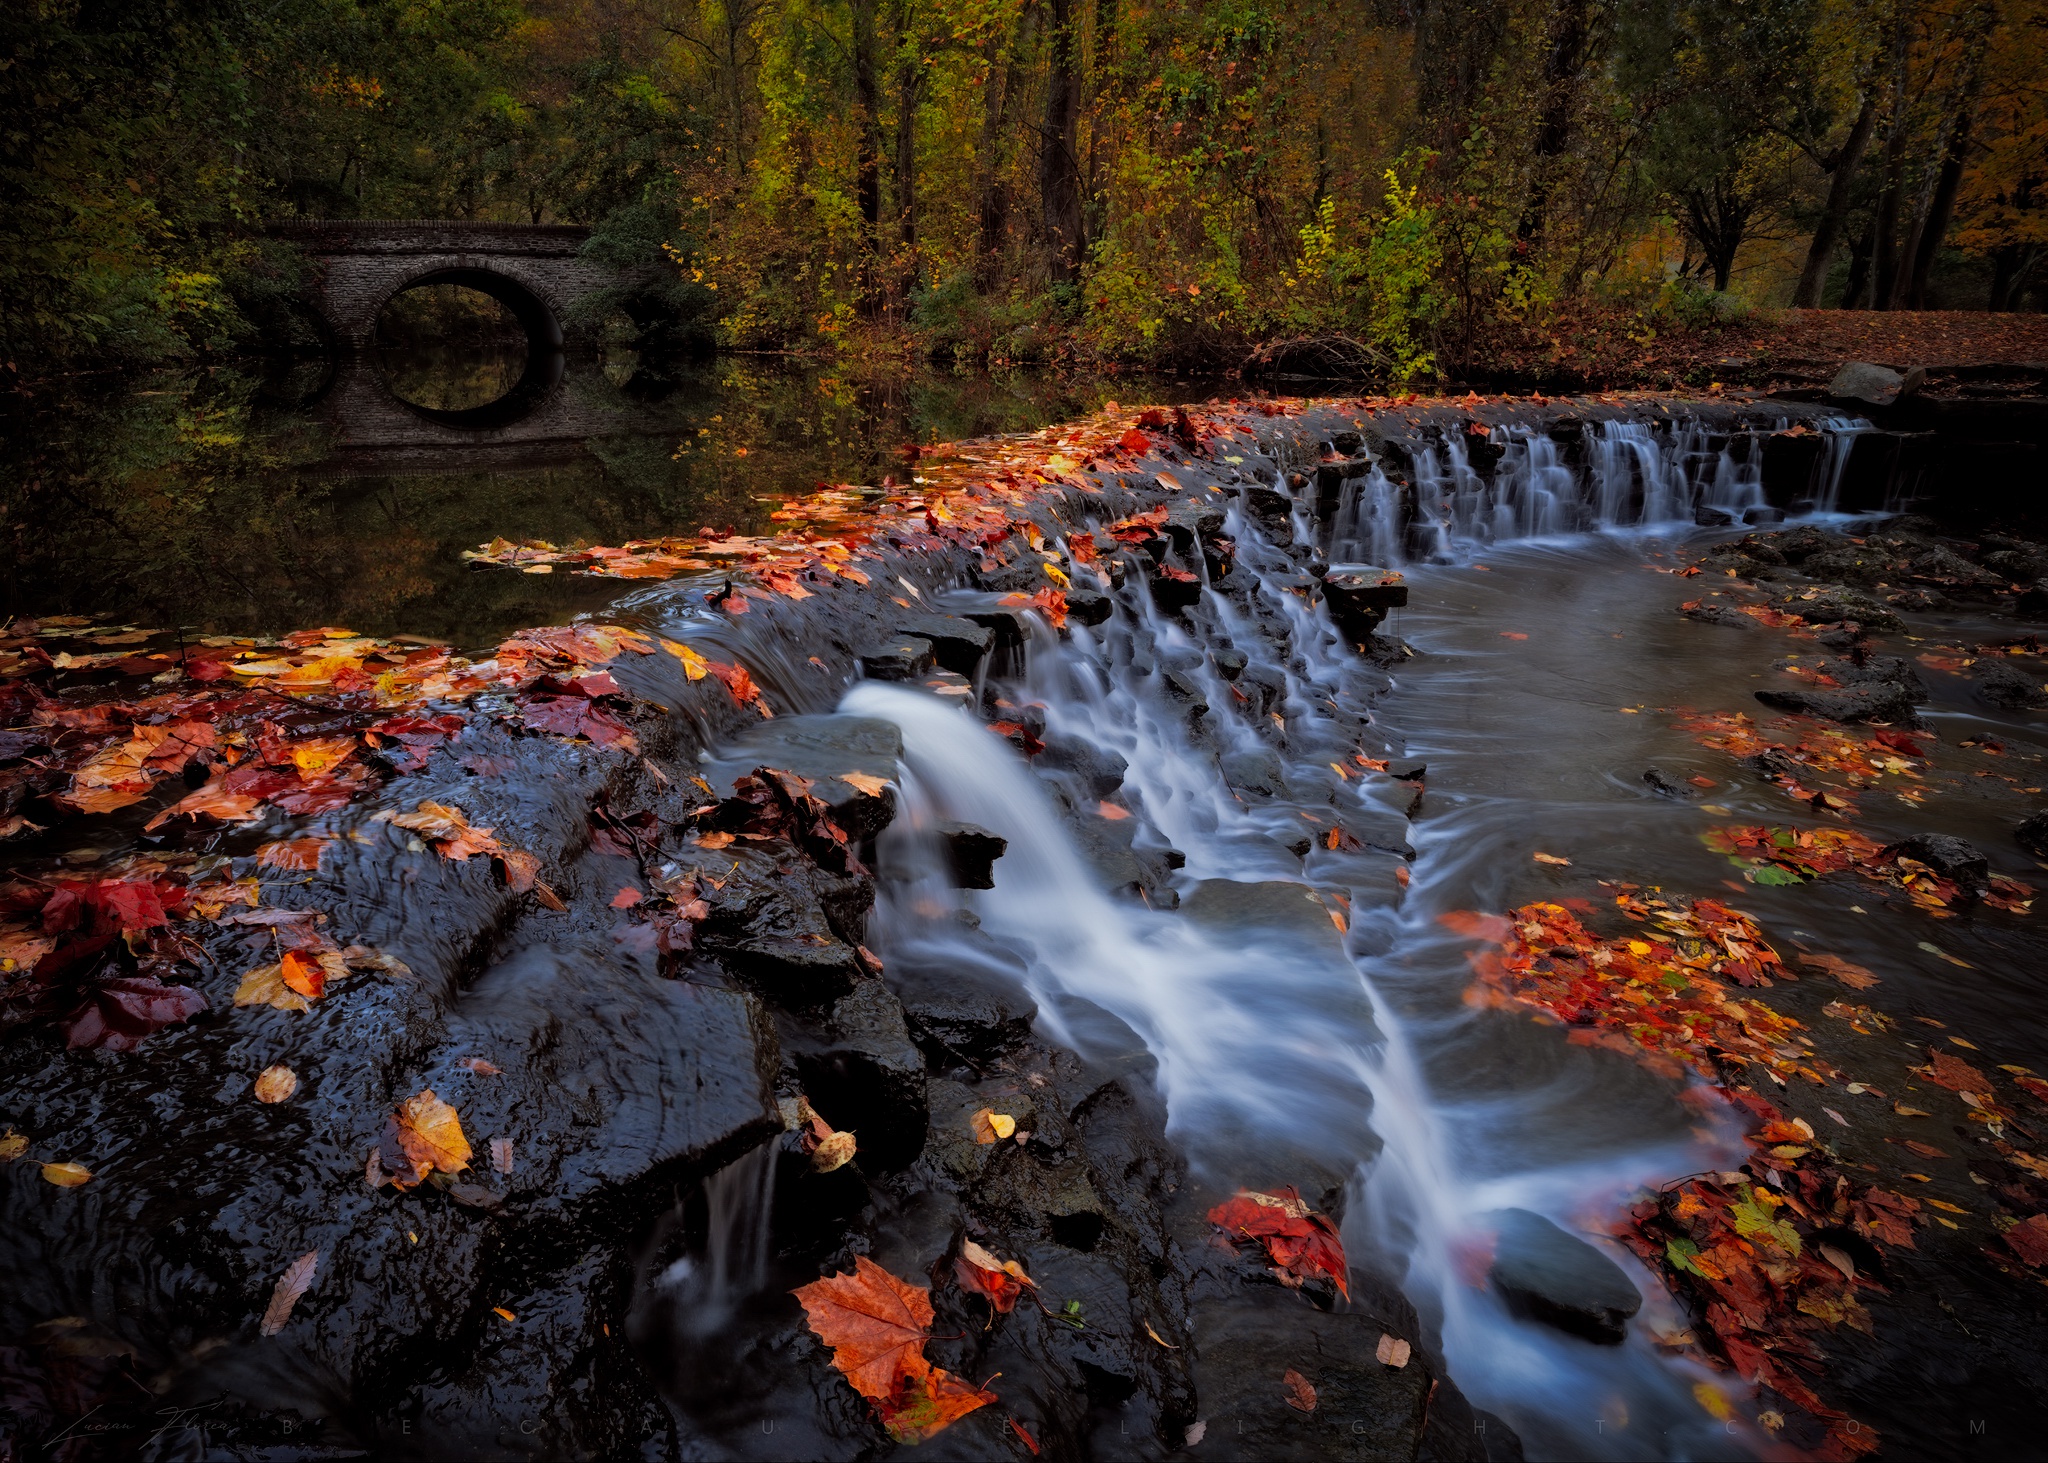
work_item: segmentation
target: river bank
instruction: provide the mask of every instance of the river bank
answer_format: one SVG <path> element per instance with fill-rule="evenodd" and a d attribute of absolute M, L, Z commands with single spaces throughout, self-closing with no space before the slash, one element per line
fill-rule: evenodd
<path fill-rule="evenodd" d="M 72 986 L 98 1016 L 26 1000 L 12 1041 L 43 1064 L 8 1087 L 25 1155 L 4 1167 L 8 1272 L 32 1277 L 7 1320 L 52 1427 L 81 1392 L 128 1432 L 173 1406 L 220 1443 L 276 1444 L 319 1422 L 324 1445 L 431 1456 L 621 1455 L 654 1444 L 690 1455 L 843 1456 L 886 1445 L 878 1415 L 843 1384 L 786 1291 L 866 1258 L 933 1291 L 932 1359 L 994 1395 L 928 1445 L 980 1457 L 1044 1446 L 1075 1454 L 1506 1456 L 1511 1431 L 1459 1400 L 1465 1387 L 1554 1454 L 1587 1439 L 1476 1361 L 1472 1338 L 1550 1348 L 1591 1372 L 1568 1401 L 1625 1395 L 1694 1453 L 1772 1445 L 1711 1364 L 1747 1332 L 1636 1324 L 1618 1353 L 1461 1301 L 1393 1218 L 1445 1185 L 1374 1191 L 1418 1164 L 1397 1058 L 1416 1038 L 1391 989 L 1358 977 L 1444 906 L 1415 814 L 1460 784 L 1410 756 L 1436 723 L 1380 714 L 1426 674 L 1385 622 L 1410 581 L 1345 570 L 1440 558 L 1480 585 L 1471 545 L 1713 515 L 1761 524 L 1922 482 L 1897 475 L 1901 436 L 1830 429 L 1825 409 L 1769 401 L 1610 399 L 1550 403 L 1390 400 L 1102 412 L 1035 436 L 918 455 L 900 489 L 834 489 L 773 507 L 777 538 L 712 532 L 593 548 L 489 544 L 476 573 L 660 578 L 571 629 L 516 633 L 487 656 L 321 631 L 291 640 L 194 645 L 112 624 L 16 626 L 10 813 L 73 812 L 15 845 L 13 995 Z M 1289 1187 L 1340 1221 L 1353 1266 L 1318 1278 L 1222 1243 L 1210 1218 L 1236 1190 Z M 945 1267 L 966 1239 L 1022 1265 L 1051 1309 L 993 1313 Z M 787 1124 L 798 1097 L 859 1144 L 854 1163 L 821 1174 Z M 1790 557 L 1761 538 L 1672 585 L 1767 583 Z M 1797 1440 L 1853 1449 L 1852 1416 L 1802 1370 L 1773 1384 L 1816 1388 Z M 1919 544 L 1867 564 L 1869 583 L 1941 610 Z M 468 1168 L 407 1138 L 426 1092 L 459 1113 Z M 1724 1168 L 1802 1166 L 1741 1142 L 1741 1103 L 1708 1112 Z M 1738 596 L 1731 617 L 1823 637 L 1857 627 Z M 321 1258 L 273 1338 L 256 1324 L 303 1253 Z M 1281 1386 L 1283 1352 L 1323 1399 L 1309 1412 Z M 259 1104 L 247 1084 L 284 1066 L 294 1093 Z M 92 1177 L 63 1189 L 36 1164 L 78 1163 Z M 1011 1133 L 980 1142 L 976 1114 L 1007 1117 Z M 1684 632 L 1733 633 L 1659 608 Z"/>

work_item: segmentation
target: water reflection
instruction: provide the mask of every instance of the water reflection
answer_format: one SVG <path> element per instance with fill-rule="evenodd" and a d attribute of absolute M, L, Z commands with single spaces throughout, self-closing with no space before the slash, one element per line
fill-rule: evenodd
<path fill-rule="evenodd" d="M 574 545 L 692 531 L 702 525 L 761 532 L 776 501 L 826 482 L 875 482 L 914 471 L 906 446 L 1038 427 L 1093 409 L 1112 396 L 1201 396 L 1189 383 L 1023 375 L 873 374 L 754 357 L 665 364 L 631 355 L 562 360 L 542 399 L 515 419 L 478 423 L 450 419 L 494 365 L 478 352 L 420 350 L 338 362 L 297 362 L 264 376 L 238 368 L 191 370 L 0 407 L 0 517 L 11 551 L 0 574 L 0 611 L 10 614 L 86 613 L 210 633 L 267 633 L 329 623 L 368 633 L 424 635 L 472 646 L 606 602 L 620 586 L 590 579 L 468 571 L 459 553 L 498 535 Z"/>

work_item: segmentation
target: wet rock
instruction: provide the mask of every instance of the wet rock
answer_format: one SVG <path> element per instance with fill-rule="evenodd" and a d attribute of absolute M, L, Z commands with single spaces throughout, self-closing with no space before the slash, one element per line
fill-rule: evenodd
<path fill-rule="evenodd" d="M 1421 760 L 1410 758 L 1390 758 L 1386 769 L 1387 775 L 1398 780 L 1412 781 L 1423 779 L 1427 773 L 1427 763 Z"/>
<path fill-rule="evenodd" d="M 807 1097 L 835 1126 L 855 1132 L 862 1169 L 871 1172 L 907 1168 L 923 1148 L 927 1124 L 926 1069 L 922 1052 L 911 1039 L 902 1005 L 879 978 L 862 977 L 833 1005 L 820 1040 L 805 1042 L 785 1035 L 785 1045 L 794 1048 L 794 1064 Z"/>
<path fill-rule="evenodd" d="M 1697 526 L 1706 527 L 1723 527 L 1733 525 L 1736 520 L 1733 514 L 1721 509 L 1700 505 L 1694 510 L 1694 520 Z"/>
<path fill-rule="evenodd" d="M 859 660 L 863 673 L 871 679 L 890 681 L 910 681 L 934 668 L 933 642 L 921 637 L 910 635 L 899 635 L 886 643 L 861 653 Z"/>
<path fill-rule="evenodd" d="M 1077 781 L 1088 794 L 1097 799 L 1107 798 L 1121 787 L 1129 765 L 1120 755 L 1080 738 L 1055 732 L 1048 732 L 1042 737 L 1043 749 L 1034 760 L 1039 769 L 1060 773 Z"/>
<path fill-rule="evenodd" d="M 1232 649 L 1220 649 L 1212 653 L 1211 660 L 1219 675 L 1227 682 L 1235 682 L 1246 668 L 1249 660 L 1243 652 Z"/>
<path fill-rule="evenodd" d="M 1292 500 L 1284 493 L 1268 485 L 1256 484 L 1247 488 L 1243 494 L 1247 510 L 1266 522 L 1269 533 L 1278 530 L 1277 539 L 1282 542 L 1291 541 L 1291 535 L 1286 530 L 1292 511 Z"/>
<path fill-rule="evenodd" d="M 1358 1311 L 1324 1312 L 1283 1294 L 1270 1297 L 1243 1296 L 1209 1301 L 1196 1310 L 1195 1376 L 1205 1427 L 1201 1442 L 1188 1449 L 1191 1457 L 1229 1460 L 1313 1459 L 1366 1460 L 1433 1458 L 1446 1463 L 1484 1463 L 1488 1450 L 1468 1405 L 1430 1359 L 1416 1334 L 1410 1362 L 1399 1369 L 1379 1363 L 1375 1350 L 1390 1321 Z M 1303 1413 L 1288 1404 L 1281 1377 L 1287 1370 L 1298 1372 L 1315 1390 L 1315 1411 Z"/>
<path fill-rule="evenodd" d="M 1496 1248 L 1488 1279 L 1514 1309 L 1573 1334 L 1595 1341 L 1617 1343 L 1624 1338 L 1627 1320 L 1641 1307 L 1641 1296 L 1620 1267 L 1593 1246 L 1565 1232 L 1550 1221 L 1525 1209 L 1506 1209 L 1484 1216 L 1497 1231 Z"/>
<path fill-rule="evenodd" d="M 2013 611 L 2021 618 L 2039 621 L 2048 619 L 2048 577 L 2036 580 L 2018 596 Z"/>
<path fill-rule="evenodd" d="M 903 748 L 900 731 L 894 723 L 877 718 L 827 714 L 780 716 L 750 726 L 705 764 L 705 776 L 720 797 L 732 796 L 735 779 L 763 766 L 795 773 L 812 781 L 811 794 L 825 802 L 838 825 L 856 840 L 872 837 L 888 824 L 896 807 L 893 788 L 870 793 L 839 779 L 847 772 L 867 778 L 894 779 Z"/>
<path fill-rule="evenodd" d="M 1653 767 L 1644 771 L 1642 779 L 1657 795 L 1676 800 L 1690 800 L 1696 796 L 1697 789 L 1669 776 L 1657 768 Z"/>
<path fill-rule="evenodd" d="M 1259 931 L 1279 936 L 1290 945 L 1336 959 L 1345 959 L 1343 939 L 1332 922 L 1327 907 L 1313 889 L 1303 884 L 1276 881 L 1242 882 L 1227 880 L 1203 880 L 1182 901 L 1181 912 L 1186 919 L 1243 938 L 1248 932 Z"/>
<path fill-rule="evenodd" d="M 1679 612 L 1687 618 L 1704 623 L 1739 629 L 1757 629 L 1758 622 L 1728 604 L 1709 600 L 1702 600 L 1681 607 Z"/>
<path fill-rule="evenodd" d="M 945 844 L 956 888 L 989 890 L 994 887 L 993 864 L 1007 850 L 1007 840 L 978 825 L 961 822 L 941 822 L 935 831 Z"/>
<path fill-rule="evenodd" d="M 1386 583 L 1382 570 L 1333 572 L 1324 579 L 1323 593 L 1333 619 L 1354 642 L 1368 639 L 1390 610 L 1408 604 L 1408 586 L 1401 582 Z"/>
<path fill-rule="evenodd" d="M 1067 614 L 1074 622 L 1087 626 L 1095 626 L 1108 622 L 1113 611 L 1113 603 L 1109 597 L 1095 590 L 1082 588 L 1070 588 L 1066 593 Z"/>
<path fill-rule="evenodd" d="M 1905 379 L 1901 374 L 1879 365 L 1865 362 L 1851 362 L 1843 365 L 1829 383 L 1828 395 L 1837 401 L 1880 406 L 1890 405 L 1898 396 Z"/>
<path fill-rule="evenodd" d="M 2000 660 L 1987 663 L 1979 661 L 1976 671 L 1974 688 L 1978 696 L 1993 705 L 2008 710 L 2036 709 L 2048 705 L 2048 689 L 2035 677 L 2027 674 L 2009 661 Z"/>
<path fill-rule="evenodd" d="M 827 911 L 827 901 L 860 904 L 802 861 L 787 844 L 777 843 L 741 849 L 737 844 L 726 852 L 737 855 L 722 887 L 707 887 L 702 894 L 709 911 L 695 929 L 696 948 L 711 955 L 780 1005 L 799 1008 L 827 1003 L 847 994 L 864 973 L 854 944 L 843 938 Z"/>
<path fill-rule="evenodd" d="M 1781 565 L 1787 562 L 1784 552 L 1778 548 L 1775 535 L 1752 535 L 1746 536 L 1731 546 L 1724 546 L 1716 552 L 1740 554 L 1760 564 Z"/>
<path fill-rule="evenodd" d="M 1788 563 L 1802 563 L 1817 554 L 1847 547 L 1847 542 L 1838 536 L 1812 526 L 1805 526 L 1779 533 L 1772 538 L 1773 545 Z"/>
<path fill-rule="evenodd" d="M 1913 707 L 1925 695 L 1902 681 L 1873 680 L 1865 684 L 1831 688 L 1755 691 L 1756 700 L 1768 706 L 1846 723 L 1881 722 L 1916 726 L 1921 723 Z"/>
<path fill-rule="evenodd" d="M 2014 837 L 2020 845 L 2041 858 L 2048 858 L 2048 810 L 2042 810 L 2031 815 L 2014 828 Z"/>
<path fill-rule="evenodd" d="M 1162 609 L 1169 611 L 1184 610 L 1200 603 L 1204 586 L 1198 576 L 1168 572 L 1169 565 L 1155 565 L 1149 583 L 1154 602 Z"/>
<path fill-rule="evenodd" d="M 1803 562 L 1801 570 L 1816 579 L 1831 582 L 1868 586 L 1873 585 L 1895 571 L 1895 562 L 1882 556 L 1869 554 L 1848 547 L 1814 553 Z"/>
<path fill-rule="evenodd" d="M 1743 523 L 1754 525 L 1782 522 L 1787 516 L 1784 510 L 1773 506 L 1764 505 L 1747 508 L 1743 513 Z"/>
<path fill-rule="evenodd" d="M 1169 510 L 1163 528 L 1177 550 L 1185 556 L 1190 556 L 1197 552 L 1199 544 L 1213 540 L 1221 535 L 1225 520 L 1225 512 L 1220 502 L 1195 501 L 1175 503 Z"/>
<path fill-rule="evenodd" d="M 1908 857 L 1928 866 L 1943 878 L 1950 880 L 1973 892 L 1980 892 L 1988 885 L 1989 863 L 1985 855 L 1965 840 L 1950 835 L 1934 834 L 1917 834 L 1885 847 L 1882 858 Z"/>
<path fill-rule="evenodd" d="M 1837 585 L 1821 585 L 1782 594 L 1772 602 L 1772 607 L 1786 613 L 1797 614 L 1809 624 L 1836 624 L 1851 620 L 1866 627 L 1892 630 L 1903 629 L 1902 621 L 1886 605 L 1854 589 Z"/>
<path fill-rule="evenodd" d="M 1172 698 L 1185 705 L 1189 717 L 1198 717 L 1207 713 L 1209 709 L 1205 692 L 1195 678 L 1182 670 L 1168 669 L 1161 672 L 1161 679 Z"/>
<path fill-rule="evenodd" d="M 995 646 L 995 634 L 989 628 L 962 617 L 927 614 L 899 618 L 893 628 L 897 635 L 929 642 L 936 665 L 969 678 L 974 676 L 982 660 Z"/>
<path fill-rule="evenodd" d="M 1226 782 L 1234 789 L 1263 797 L 1275 797 L 1285 791 L 1286 785 L 1283 763 L 1276 753 L 1264 749 L 1226 753 L 1219 760 L 1221 772 Z"/>
<path fill-rule="evenodd" d="M 883 976 L 902 1004 L 911 1033 L 944 1066 L 962 1060 L 983 1065 L 1028 1039 L 1037 1011 L 1025 987 L 1027 969 L 1023 960 L 980 930 L 964 925 L 947 932 L 944 940 L 898 953 L 888 964 Z"/>

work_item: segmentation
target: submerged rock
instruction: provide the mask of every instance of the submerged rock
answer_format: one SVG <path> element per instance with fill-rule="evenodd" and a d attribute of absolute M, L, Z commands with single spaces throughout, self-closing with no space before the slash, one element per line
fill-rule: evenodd
<path fill-rule="evenodd" d="M 853 839 L 873 837 L 892 817 L 895 805 L 893 788 L 870 792 L 841 778 L 850 772 L 864 779 L 894 780 L 903 748 L 901 734 L 894 723 L 877 718 L 827 714 L 780 716 L 748 727 L 705 764 L 706 777 L 720 797 L 731 796 L 735 780 L 763 766 L 794 773 L 811 781 L 811 794 L 825 802 L 834 820 Z"/>
<path fill-rule="evenodd" d="M 1697 790 L 1669 776 L 1657 768 L 1653 767 L 1643 771 L 1642 780 L 1654 792 L 1660 796 L 1676 800 L 1690 800 L 1696 796 Z"/>
<path fill-rule="evenodd" d="M 895 633 L 908 639 L 921 639 L 929 643 L 936 664 L 945 669 L 971 678 L 995 644 L 995 635 L 992 630 L 971 620 L 955 616 L 926 614 L 898 618 L 894 627 Z"/>
<path fill-rule="evenodd" d="M 1624 1338 L 1627 1320 L 1641 1307 L 1641 1295 L 1618 1265 L 1590 1244 L 1571 1235 L 1543 1217 L 1523 1209 L 1506 1209 L 1483 1216 L 1496 1229 L 1496 1248 L 1489 1279 L 1511 1307 L 1568 1332 L 1597 1342 L 1618 1343 Z"/>
<path fill-rule="evenodd" d="M 913 635 L 898 635 L 894 639 L 862 653 L 859 658 L 861 669 L 870 679 L 890 681 L 906 681 L 915 679 L 934 668 L 935 664 L 932 641 Z"/>
<path fill-rule="evenodd" d="M 1997 707 L 2013 710 L 2036 709 L 2048 705 L 2048 688 L 2036 677 L 2027 674 L 2008 661 L 1994 661 L 1989 663 L 1979 662 L 1975 683 L 1976 693 L 1984 700 Z"/>
<path fill-rule="evenodd" d="M 2014 828 L 2014 836 L 2021 846 L 2040 857 L 2048 858 L 2048 809 L 2031 815 Z"/>

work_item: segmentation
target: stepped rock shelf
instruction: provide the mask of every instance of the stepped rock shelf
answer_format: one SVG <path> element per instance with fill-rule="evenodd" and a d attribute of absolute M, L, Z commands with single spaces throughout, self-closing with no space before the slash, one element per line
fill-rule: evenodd
<path fill-rule="evenodd" d="M 926 450 L 909 487 L 827 489 L 779 510 L 773 539 L 704 533 L 600 549 L 494 543 L 476 552 L 477 572 L 588 573 L 638 581 L 587 623 L 524 632 L 479 655 L 316 628 L 270 642 L 193 643 L 142 627 L 22 621 L 0 641 L 0 975 L 10 1055 L 0 1094 L 0 1343 L 14 1347 L 15 1439 L 31 1448 L 91 1415 L 115 1438 L 148 1438 L 171 1412 L 210 1449 L 438 1457 L 861 1456 L 925 1434 L 967 1455 L 1512 1457 L 1510 1429 L 1465 1403 L 1414 1308 L 1388 1277 L 1299 1267 L 1213 1222 L 1239 1184 L 1306 1225 L 1347 1205 L 1345 1168 L 1310 1145 L 1237 1175 L 1189 1159 L 1173 1072 L 1112 1012 L 1045 1008 L 1015 949 L 962 916 L 940 965 L 872 938 L 907 795 L 899 724 L 837 703 L 855 680 L 896 685 L 966 710 L 1033 761 L 1105 892 L 1212 930 L 1256 929 L 1306 960 L 1338 962 L 1364 906 L 1399 898 L 1424 770 L 1371 719 L 1402 652 L 1387 623 L 1407 601 L 1400 566 L 1471 543 L 1651 522 L 1774 522 L 1790 512 L 1898 508 L 1946 492 L 1921 435 L 1869 426 L 1820 403 L 1612 396 L 1558 401 L 1371 399 L 1108 412 L 1037 436 Z M 1216 753 L 1243 802 L 1299 782 L 1303 747 L 1330 745 L 1336 783 L 1373 779 L 1373 799 L 1316 828 L 1274 826 L 1267 882 L 1187 884 L 1114 754 L 1052 726 L 1026 693 L 1035 664 L 1076 635 L 1150 679 L 1188 735 L 1237 717 L 1291 760 L 1241 738 Z M 895 1393 L 851 1388 L 784 1285 L 749 1295 L 720 1267 L 746 1165 L 775 1217 L 773 1274 L 806 1281 L 872 1262 L 930 1292 L 929 1373 L 969 1402 L 934 1427 Z M 1017 851 L 999 830 L 957 819 L 941 826 L 943 887 L 1002 890 Z M 1029 1273 L 1031 1301 L 995 1312 L 949 1268 L 967 1241 Z M 1543 1300 L 1619 1335 L 1633 1309 L 1593 1263 L 1594 1297 Z M 1322 1371 L 1303 1404 L 1267 1363 L 1308 1337 Z M 857 1152 L 827 1169 L 805 1111 Z M 1312 707 L 1287 664 L 1304 656 L 1329 670 Z M 1145 630 L 1180 615 L 1198 650 Z"/>

